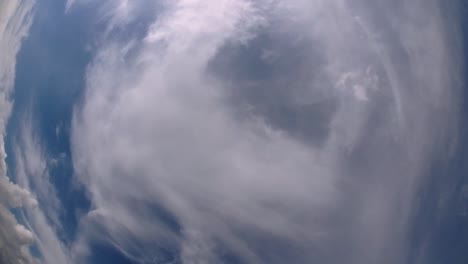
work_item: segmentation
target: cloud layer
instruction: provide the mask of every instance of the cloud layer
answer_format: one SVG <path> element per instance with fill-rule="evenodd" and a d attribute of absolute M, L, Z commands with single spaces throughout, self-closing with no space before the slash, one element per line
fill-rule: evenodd
<path fill-rule="evenodd" d="M 429 169 L 433 153 L 445 153 L 449 156 L 456 141 L 457 117 L 456 99 L 460 86 L 459 40 L 454 38 L 455 22 L 447 20 L 452 9 L 441 1 L 311 1 L 273 1 L 223 0 L 211 1 L 180 0 L 158 2 L 158 8 L 144 6 L 153 11 L 151 23 L 143 27 L 137 22 L 142 9 L 140 1 L 113 1 L 102 16 L 108 24 L 106 33 L 98 43 L 96 55 L 86 74 L 87 86 L 82 103 L 76 108 L 73 126 L 73 159 L 77 178 L 88 190 L 93 208 L 81 221 L 81 236 L 74 246 L 74 254 L 78 259 L 91 253 L 90 242 L 107 243 L 132 260 L 142 263 L 182 262 L 187 263 L 403 263 L 407 260 L 416 192 Z"/>

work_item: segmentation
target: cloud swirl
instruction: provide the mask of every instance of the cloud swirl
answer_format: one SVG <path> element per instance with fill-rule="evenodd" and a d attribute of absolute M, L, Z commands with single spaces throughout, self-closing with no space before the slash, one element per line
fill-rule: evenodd
<path fill-rule="evenodd" d="M 453 7 L 443 1 L 343 1 L 303 0 L 283 1 L 179 0 L 175 1 L 115 1 L 102 3 L 101 23 L 107 23 L 106 31 L 97 42 L 95 56 L 87 71 L 85 93 L 81 104 L 76 107 L 73 124 L 72 150 L 76 176 L 89 192 L 93 209 L 81 222 L 81 235 L 74 248 L 77 256 L 89 254 L 89 244 L 94 241 L 108 243 L 132 260 L 142 263 L 286 263 L 404 263 L 408 258 L 417 192 L 429 171 L 433 153 L 451 155 L 455 146 L 458 120 L 457 98 L 461 83 L 460 40 L 456 39 L 455 22 L 449 20 Z M 71 10 L 81 3 L 69 1 Z M 150 19 L 138 21 L 143 14 Z"/>

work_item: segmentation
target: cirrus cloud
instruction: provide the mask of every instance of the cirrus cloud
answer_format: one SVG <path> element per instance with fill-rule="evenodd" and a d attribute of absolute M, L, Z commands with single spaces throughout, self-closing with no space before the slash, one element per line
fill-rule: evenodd
<path fill-rule="evenodd" d="M 449 157 L 457 126 L 457 111 L 454 102 L 459 92 L 459 75 L 461 66 L 456 59 L 460 47 L 451 34 L 453 25 L 443 13 L 453 11 L 438 1 L 323 1 L 213 1 L 179 0 L 162 3 L 141 38 L 135 35 L 115 37 L 133 25 L 129 16 L 123 16 L 121 11 L 108 14 L 110 33 L 99 47 L 86 75 L 87 86 L 83 101 L 76 109 L 73 126 L 73 159 L 77 177 L 88 190 L 94 209 L 81 220 L 82 236 L 75 246 L 76 254 L 86 254 L 88 241 L 105 241 L 129 258 L 141 263 L 177 262 L 190 263 L 285 263 L 401 263 L 408 258 L 413 201 L 418 188 L 428 171 L 432 153 L 445 151 Z M 137 10 L 138 2 L 121 1 L 128 9 Z"/>
<path fill-rule="evenodd" d="M 24 206 L 27 207 L 34 207 L 37 203 L 32 195 L 27 190 L 22 188 L 11 181 L 7 174 L 6 154 L 4 145 L 5 127 L 10 114 L 11 107 L 10 96 L 12 91 L 15 76 L 16 56 L 21 44 L 22 39 L 26 36 L 30 25 L 32 16 L 31 12 L 35 1 L 7 1 L 0 2 L 0 262 L 5 264 L 16 263 L 33 263 L 33 260 L 29 253 L 27 246 L 33 242 L 33 234 L 23 226 L 19 224 L 10 209 Z"/>

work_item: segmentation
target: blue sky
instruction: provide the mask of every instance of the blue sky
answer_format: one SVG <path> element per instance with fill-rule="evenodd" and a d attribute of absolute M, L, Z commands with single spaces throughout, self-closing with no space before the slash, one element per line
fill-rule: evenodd
<path fill-rule="evenodd" d="M 464 120 L 467 110 L 464 72 L 467 29 L 463 27 L 467 7 L 456 2 L 403 0 L 393 1 L 270 1 L 230 0 L 126 1 L 5 1 L 0 8 L 0 51 L 4 54 L 0 63 L 0 122 L 6 155 L 0 178 L 0 262 L 11 263 L 211 263 L 418 263 L 422 264 L 465 263 L 468 259 L 468 183 L 466 163 L 467 129 Z"/>

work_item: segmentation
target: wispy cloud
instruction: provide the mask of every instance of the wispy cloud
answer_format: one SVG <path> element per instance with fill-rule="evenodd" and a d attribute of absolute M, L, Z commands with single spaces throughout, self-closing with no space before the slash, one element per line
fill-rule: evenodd
<path fill-rule="evenodd" d="M 443 17 L 438 1 L 317 1 L 212 1 L 181 0 L 166 2 L 156 13 L 143 38 L 110 37 L 100 46 L 87 74 L 87 85 L 83 104 L 76 108 L 73 126 L 73 157 L 77 178 L 88 188 L 94 208 L 82 221 L 81 238 L 76 245 L 76 252 L 85 252 L 89 240 L 106 241 L 127 256 L 142 263 L 167 261 L 167 255 L 174 255 L 185 263 L 219 263 L 233 257 L 251 263 L 301 263 L 400 263 L 407 257 L 408 233 L 415 190 L 426 173 L 433 151 L 450 153 L 448 147 L 454 139 L 457 114 L 454 101 L 458 93 L 459 65 L 456 60 L 460 48 L 446 29 L 452 26 Z M 116 35 L 126 27 L 126 17 L 118 11 L 109 14 L 124 22 L 110 28 Z M 138 2 L 120 1 L 133 11 Z"/>
<path fill-rule="evenodd" d="M 34 1 L 7 1 L 0 2 L 0 262 L 5 264 L 14 263 L 32 263 L 32 259 L 29 253 L 27 246 L 33 241 L 33 234 L 23 226 L 18 224 L 14 216 L 10 213 L 10 209 L 14 207 L 34 207 L 36 202 L 32 195 L 26 190 L 11 182 L 7 175 L 7 166 L 5 160 L 6 157 L 4 144 L 5 126 L 9 116 L 11 107 L 10 96 L 13 86 L 15 75 L 16 59 L 16 55 L 19 50 L 22 40 L 27 34 L 31 21 L 31 12 L 33 7 Z"/>
<path fill-rule="evenodd" d="M 71 263 L 71 258 L 66 247 L 59 238 L 59 234 L 62 230 L 58 215 L 63 209 L 60 202 L 57 198 L 55 188 L 50 181 L 49 169 L 53 164 L 43 151 L 40 143 L 34 133 L 33 125 L 30 118 L 24 118 L 14 145 L 15 163 L 15 174 L 17 182 L 26 189 L 32 191 L 38 199 L 38 206 L 34 207 L 28 207 L 23 209 L 24 219 L 26 226 L 33 232 L 35 245 L 41 254 L 41 258 L 42 263 L 61 264 Z"/>

